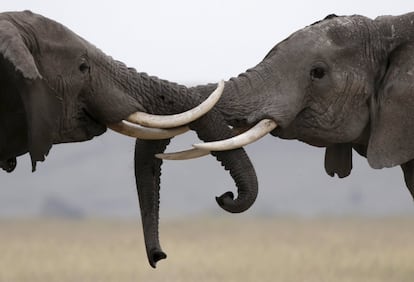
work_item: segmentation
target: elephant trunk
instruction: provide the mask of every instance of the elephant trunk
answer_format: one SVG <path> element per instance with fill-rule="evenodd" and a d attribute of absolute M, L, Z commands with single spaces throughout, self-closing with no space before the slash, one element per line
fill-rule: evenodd
<path fill-rule="evenodd" d="M 256 66 L 237 76 L 232 78 L 225 83 L 225 88 L 222 96 L 216 105 L 216 107 L 224 117 L 227 123 L 237 128 L 242 128 L 249 127 L 255 124 L 259 121 L 265 118 L 274 118 L 271 114 L 272 109 L 269 108 L 270 104 L 269 97 L 277 97 L 274 92 L 280 81 L 280 76 L 269 61 L 265 59 Z M 194 87 L 191 89 L 196 92 L 201 96 L 205 98 L 216 87 L 216 84 L 208 84 Z"/>
<path fill-rule="evenodd" d="M 146 251 L 149 263 L 154 269 L 158 261 L 167 257 L 165 253 L 162 251 L 159 240 L 158 224 L 159 218 L 159 199 L 160 183 L 161 167 L 162 161 L 154 156 L 157 153 L 163 152 L 170 141 L 171 140 L 156 140 L 158 141 L 141 140 L 137 139 L 135 149 L 135 174 L 142 221 Z"/>

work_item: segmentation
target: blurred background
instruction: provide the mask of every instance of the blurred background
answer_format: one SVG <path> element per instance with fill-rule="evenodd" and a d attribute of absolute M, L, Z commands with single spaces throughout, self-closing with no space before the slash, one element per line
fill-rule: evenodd
<path fill-rule="evenodd" d="M 51 1 L 1 1 L 0 11 L 29 9 L 62 23 L 115 58 L 140 71 L 188 85 L 215 82 L 235 76 L 258 63 L 274 45 L 295 31 L 332 13 L 340 15 L 361 14 L 372 18 L 386 14 L 398 15 L 414 10 L 414 4 L 409 1 L 346 1 L 284 1 L 282 5 L 276 1 L 216 1 L 86 1 L 74 0 L 69 2 Z M 44 163 L 39 163 L 36 173 L 31 173 L 29 156 L 19 157 L 16 171 L 10 174 L 0 171 L 0 217 L 64 216 L 69 217 L 138 217 L 139 213 L 133 173 L 133 160 L 134 140 L 109 132 L 90 141 L 76 144 L 55 145 Z M 350 176 L 344 179 L 332 178 L 325 174 L 323 165 L 324 151 L 295 141 L 284 141 L 269 136 L 246 148 L 256 168 L 260 186 L 259 196 L 255 204 L 247 213 L 260 216 L 283 215 L 315 216 L 326 215 L 365 215 L 374 216 L 414 214 L 413 202 L 405 186 L 400 168 L 377 170 L 371 169 L 365 160 L 354 153 L 354 168 Z M 232 179 L 211 156 L 196 160 L 164 162 L 162 170 L 161 218 L 223 213 L 215 203 L 214 197 L 226 191 L 235 189 Z M 187 148 L 198 140 L 193 133 L 173 140 L 167 151 Z"/>
<path fill-rule="evenodd" d="M 154 271 L 147 263 L 133 170 L 134 140 L 109 131 L 91 141 L 74 144 L 55 145 L 44 163 L 38 163 L 36 172 L 32 174 L 29 156 L 20 157 L 15 171 L 10 175 L 0 170 L 0 282 L 91 281 L 218 281 L 350 282 L 414 282 L 414 203 L 404 183 L 400 168 L 372 170 L 366 160 L 353 153 L 354 169 L 346 179 L 331 178 L 323 171 L 324 150 L 294 141 L 284 141 L 270 136 L 246 147 L 257 172 L 259 183 L 259 195 L 256 202 L 247 212 L 237 215 L 228 214 L 217 206 L 214 197 L 236 187 L 229 175 L 212 156 L 188 161 L 166 161 L 162 168 L 160 226 L 161 243 L 168 256 Z M 115 58 L 138 70 L 187 85 L 214 82 L 235 76 L 260 62 L 272 47 L 295 31 L 334 13 L 340 15 L 360 14 L 372 18 L 387 14 L 396 15 L 414 11 L 414 2 L 405 0 L 345 1 L 314 0 L 310 1 L 213 0 L 205 1 L 180 0 L 122 1 L 89 0 L 55 1 L 50 0 L 34 1 L 1 0 L 0 11 L 29 9 L 62 23 Z M 189 148 L 197 139 L 193 133 L 173 139 L 167 150 L 172 151 Z"/>

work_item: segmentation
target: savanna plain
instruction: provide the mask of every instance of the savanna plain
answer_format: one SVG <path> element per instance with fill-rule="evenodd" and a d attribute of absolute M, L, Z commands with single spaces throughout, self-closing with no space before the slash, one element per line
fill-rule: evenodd
<path fill-rule="evenodd" d="M 364 218 L 314 218 L 310 219 L 281 217 L 258 218 L 245 216 L 221 217 L 202 217 L 174 220 L 161 220 L 161 243 L 168 256 L 167 260 L 160 261 L 155 271 L 148 265 L 139 221 L 90 219 L 80 220 L 40 219 L 0 220 L 0 282 L 20 282 L 127 281 L 226 281 L 231 281 L 334 282 L 414 282 L 414 217 Z"/>

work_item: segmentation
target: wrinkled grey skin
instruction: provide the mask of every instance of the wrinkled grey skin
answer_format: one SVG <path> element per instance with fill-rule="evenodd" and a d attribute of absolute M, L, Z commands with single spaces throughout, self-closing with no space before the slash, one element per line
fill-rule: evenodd
<path fill-rule="evenodd" d="M 293 33 L 290 37 L 276 45 L 259 64 L 227 82 L 225 91 L 221 100 L 217 105 L 228 123 L 236 127 L 250 126 L 267 117 L 273 120 L 280 126 L 273 131 L 272 135 L 287 139 L 296 139 L 315 146 L 326 147 L 325 168 L 329 175 L 343 177 L 349 175 L 352 168 L 352 148 L 368 159 L 370 166 L 377 169 L 400 165 L 403 170 L 406 184 L 414 197 L 414 12 L 400 16 L 382 16 L 373 20 L 359 15 L 338 17 L 333 15 Z M 214 84 L 194 88 L 203 96 L 214 88 Z"/>
<path fill-rule="evenodd" d="M 53 144 L 88 140 L 105 132 L 107 125 L 119 122 L 134 112 L 142 111 L 154 114 L 173 114 L 185 111 L 201 103 L 203 99 L 199 94 L 183 86 L 140 73 L 120 62 L 113 59 L 60 24 L 41 16 L 27 11 L 21 12 L 0 13 L 0 167 L 9 173 L 16 167 L 16 157 L 26 153 L 30 154 L 34 171 L 38 161 L 43 161 Z M 241 212 L 249 208 L 256 200 L 258 183 L 253 167 L 243 148 L 229 152 L 213 153 L 233 177 L 239 193 L 235 200 L 229 192 L 220 197 L 218 202 L 226 210 L 233 212 Z M 145 143 L 144 147 L 137 147 L 137 162 L 142 164 L 143 170 L 136 173 L 145 184 L 148 179 L 154 180 L 146 190 L 138 187 L 145 234 L 157 234 L 153 227 L 147 224 L 146 216 L 150 211 L 158 210 L 158 179 L 161 161 L 154 159 L 153 152 L 163 152 L 168 141 L 144 141 L 138 140 L 136 144 Z M 189 125 L 203 141 L 211 141 L 231 137 L 232 133 L 219 112 L 214 110 Z M 155 250 L 157 259 L 152 260 L 152 266 L 161 256 Z M 153 163 L 156 163 L 155 167 L 147 167 Z M 150 250 L 154 249 L 147 243 Z"/>

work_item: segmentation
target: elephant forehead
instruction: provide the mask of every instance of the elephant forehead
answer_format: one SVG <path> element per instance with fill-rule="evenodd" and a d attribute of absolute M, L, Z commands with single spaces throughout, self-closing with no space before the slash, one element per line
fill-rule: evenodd
<path fill-rule="evenodd" d="M 342 45 L 352 40 L 356 40 L 356 32 L 360 32 L 368 29 L 368 23 L 369 19 L 365 17 L 357 15 L 352 16 L 345 16 L 335 17 L 323 20 L 314 24 L 303 29 L 303 33 L 307 33 L 309 37 L 319 37 L 319 41 L 325 42 L 328 44 L 333 44 Z"/>
<path fill-rule="evenodd" d="M 332 25 L 327 31 L 327 35 L 332 39 L 335 44 L 340 45 L 361 44 L 366 38 L 370 38 L 375 35 L 375 31 L 373 29 L 373 25 L 369 23 L 371 20 L 365 17 L 359 16 L 351 16 L 349 17 L 344 17 L 336 20 L 335 24 Z"/>
<path fill-rule="evenodd" d="M 363 17 L 354 16 L 352 17 L 342 17 L 326 20 L 300 30 L 291 35 L 287 40 L 283 41 L 277 49 L 284 49 L 289 55 L 290 60 L 295 58 L 303 63 L 303 60 L 316 60 L 326 58 L 339 58 L 349 56 L 359 56 L 365 49 L 360 47 L 364 45 L 365 34 L 369 33 L 369 26 Z"/>
<path fill-rule="evenodd" d="M 334 43 L 331 37 L 330 39 L 329 33 L 332 23 L 328 25 L 324 24 L 322 29 L 320 24 L 318 23 L 301 29 L 293 33 L 287 38 L 275 46 L 266 56 L 267 59 L 275 55 L 279 56 L 281 52 L 285 52 L 285 57 L 290 61 L 293 59 L 301 60 L 305 58 L 311 58 L 308 56 L 302 56 L 305 54 L 317 53 L 321 50 L 328 50 Z"/>
<path fill-rule="evenodd" d="M 284 44 L 291 52 L 296 50 L 302 53 L 304 49 L 308 53 L 319 49 L 320 48 L 326 48 L 331 47 L 334 43 L 332 39 L 329 35 L 329 29 L 325 28 L 320 28 L 320 26 L 309 26 L 294 33 L 285 41 L 281 42 L 281 48 Z"/>

